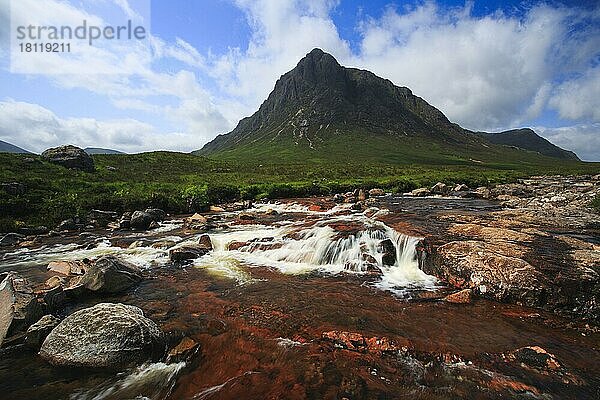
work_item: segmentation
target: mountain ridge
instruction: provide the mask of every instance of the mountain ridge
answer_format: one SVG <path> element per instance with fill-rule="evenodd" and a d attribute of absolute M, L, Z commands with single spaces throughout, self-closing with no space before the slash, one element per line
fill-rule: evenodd
<path fill-rule="evenodd" d="M 0 152 L 5 153 L 26 154 L 34 154 L 29 151 L 19 147 L 10 143 L 6 142 L 0 140 Z"/>
<path fill-rule="evenodd" d="M 280 77 L 277 81 L 273 90 L 253 115 L 242 119 L 232 131 L 218 136 L 193 154 L 232 157 L 256 157 L 284 161 L 289 159 L 310 157 L 324 159 L 342 153 L 367 159 L 372 156 L 387 160 L 412 160 L 433 158 L 468 161 L 473 158 L 497 158 L 506 152 L 512 158 L 538 157 L 533 153 L 527 153 L 497 145 L 487 140 L 481 135 L 463 128 L 452 122 L 439 110 L 414 94 L 409 88 L 394 85 L 391 81 L 377 76 L 369 71 L 341 66 L 333 56 L 318 49 L 314 49 L 298 62 L 295 68 Z"/>

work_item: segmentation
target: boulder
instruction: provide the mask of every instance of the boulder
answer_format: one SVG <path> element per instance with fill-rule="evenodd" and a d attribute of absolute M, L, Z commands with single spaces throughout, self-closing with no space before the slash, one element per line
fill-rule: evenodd
<path fill-rule="evenodd" d="M 210 209 L 210 212 L 220 213 L 225 211 L 225 209 L 221 207 L 215 206 L 210 206 L 209 211 Z"/>
<path fill-rule="evenodd" d="M 162 240 L 152 243 L 150 247 L 164 250 L 168 249 L 176 245 L 176 242 L 172 240 L 168 240 L 164 239 L 166 240 Z"/>
<path fill-rule="evenodd" d="M 450 192 L 450 188 L 445 184 L 441 182 L 437 182 L 431 189 L 431 193 L 439 195 L 445 195 L 449 193 Z"/>
<path fill-rule="evenodd" d="M 131 215 L 130 224 L 131 229 L 138 230 L 149 230 L 151 223 L 155 221 L 153 215 L 149 213 L 142 211 L 136 211 Z"/>
<path fill-rule="evenodd" d="M 25 236 L 15 233 L 8 233 L 0 238 L 0 247 L 8 246 L 12 246 L 16 245 L 25 240 Z"/>
<path fill-rule="evenodd" d="M 209 235 L 205 234 L 201 236 L 198 241 L 198 244 L 208 250 L 212 250 L 213 248 L 212 242 Z"/>
<path fill-rule="evenodd" d="M 52 315 L 45 315 L 39 320 L 28 328 L 25 339 L 25 344 L 29 347 L 38 350 L 45 339 L 50 333 L 60 322 L 60 320 Z"/>
<path fill-rule="evenodd" d="M 430 195 L 431 193 L 429 189 L 427 188 L 420 188 L 412 191 L 410 194 L 415 197 L 425 197 Z"/>
<path fill-rule="evenodd" d="M 89 266 L 86 272 L 76 285 L 97 293 L 120 293 L 139 283 L 142 278 L 141 270 L 136 266 L 111 255 L 100 257 L 96 262 Z"/>
<path fill-rule="evenodd" d="M 498 301 L 522 304 L 530 306 L 544 306 L 545 296 L 549 283 L 544 276 L 526 261 L 516 257 L 510 253 L 511 249 L 503 249 L 501 244 L 496 245 L 474 240 L 450 242 L 439 247 L 436 252 L 435 262 L 424 264 L 424 272 L 434 275 L 458 288 L 471 289 L 479 295 Z"/>
<path fill-rule="evenodd" d="M 378 188 L 374 188 L 369 191 L 369 196 L 372 197 L 383 196 L 385 195 L 385 191 L 382 189 Z"/>
<path fill-rule="evenodd" d="M 467 185 L 463 184 L 459 184 L 455 186 L 453 190 L 455 192 L 461 192 L 468 191 L 469 189 L 469 187 Z"/>
<path fill-rule="evenodd" d="M 145 213 L 152 215 L 153 221 L 159 222 L 163 221 L 166 217 L 166 212 L 160 209 L 154 208 L 150 208 L 145 210 Z"/>
<path fill-rule="evenodd" d="M 169 256 L 171 261 L 175 262 L 179 262 L 198 258 L 204 255 L 210 251 L 204 245 L 196 244 L 183 244 L 185 245 L 178 246 L 169 250 Z"/>
<path fill-rule="evenodd" d="M 76 231 L 79 229 L 79 225 L 76 223 L 74 219 L 66 219 L 68 220 L 64 220 L 57 226 L 56 230 L 59 232 L 72 231 Z"/>
<path fill-rule="evenodd" d="M 85 273 L 87 266 L 83 261 L 78 261 L 68 260 L 66 261 L 53 261 L 48 264 L 47 269 L 50 272 L 55 272 L 65 276 L 76 275 L 82 275 Z"/>
<path fill-rule="evenodd" d="M 92 210 L 88 215 L 88 219 L 93 226 L 100 227 L 106 227 L 110 223 L 116 220 L 118 216 L 116 212 L 96 210 Z"/>
<path fill-rule="evenodd" d="M 63 167 L 80 170 L 87 172 L 93 172 L 95 169 L 94 162 L 91 156 L 89 155 L 82 149 L 71 145 L 48 149 L 42 153 L 42 158 L 51 163 L 63 166 Z"/>
<path fill-rule="evenodd" d="M 43 313 L 42 307 L 37 300 L 31 287 L 28 281 L 14 272 L 0 274 L 1 283 L 0 284 L 0 344 L 9 336 L 20 331 L 24 331 L 28 326 L 39 319 Z"/>
<path fill-rule="evenodd" d="M 394 244 L 391 239 L 385 239 L 379 243 L 378 248 L 378 252 L 383 253 L 382 257 L 382 261 L 383 265 L 387 266 L 391 266 L 395 265 L 396 261 L 396 248 Z"/>
<path fill-rule="evenodd" d="M 114 368 L 127 366 L 133 363 L 140 363 L 159 356 L 164 352 L 164 336 L 162 332 L 154 322 L 144 316 L 142 310 L 136 307 L 123 304 L 101 303 L 89 308 L 83 309 L 74 313 L 67 317 L 54 328 L 43 342 L 39 353 L 41 357 L 52 364 L 60 366 L 83 367 Z"/>
<path fill-rule="evenodd" d="M 256 216 L 254 214 L 245 212 L 243 212 L 238 215 L 238 219 L 242 221 L 246 221 L 255 220 L 256 218 Z"/>

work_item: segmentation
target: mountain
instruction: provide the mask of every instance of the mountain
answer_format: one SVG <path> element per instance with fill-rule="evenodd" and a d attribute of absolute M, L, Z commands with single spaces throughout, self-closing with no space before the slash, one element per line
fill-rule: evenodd
<path fill-rule="evenodd" d="M 443 113 L 413 93 L 409 88 L 396 86 L 390 81 L 379 77 L 369 71 L 343 67 L 331 55 L 315 48 L 301 60 L 294 69 L 284 75 L 277 81 L 273 90 L 255 114 L 241 120 L 233 131 L 217 137 L 193 154 L 235 159 L 294 162 L 321 161 L 372 161 L 402 163 L 424 162 L 429 163 L 467 163 L 488 161 L 493 162 L 527 162 L 546 158 L 537 153 L 496 145 L 448 120 Z"/>
<path fill-rule="evenodd" d="M 30 154 L 32 153 L 28 151 L 16 146 L 6 142 L 2 141 L 0 141 L 0 153 L 15 153 L 26 154 Z"/>
<path fill-rule="evenodd" d="M 124 153 L 116 150 L 100 148 L 99 148 L 88 147 L 83 150 L 88 154 L 90 155 L 99 154 L 126 154 Z"/>
<path fill-rule="evenodd" d="M 572 160 L 579 160 L 578 156 L 572 152 L 561 148 L 553 144 L 546 139 L 536 134 L 532 129 L 526 128 L 522 128 L 496 133 L 492 133 L 478 132 L 477 134 L 492 143 L 517 147 L 522 149 L 534 151 L 547 156 L 561 159 Z"/>

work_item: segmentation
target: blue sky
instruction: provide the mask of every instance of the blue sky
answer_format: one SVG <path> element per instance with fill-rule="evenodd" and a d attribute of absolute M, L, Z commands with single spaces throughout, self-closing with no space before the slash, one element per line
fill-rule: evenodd
<path fill-rule="evenodd" d="M 450 119 L 469 129 L 494 131 L 529 126 L 553 142 L 576 152 L 582 159 L 600 161 L 600 4 L 596 1 L 493 1 L 225 0 L 152 0 L 150 4 L 151 18 L 141 11 L 146 0 L 12 0 L 13 21 L 49 21 L 56 25 L 76 23 L 84 11 L 106 22 L 111 20 L 97 10 L 108 5 L 138 11 L 151 30 L 150 38 L 131 48 L 104 47 L 76 62 L 63 62 L 60 73 L 50 73 L 45 58 L 40 73 L 10 73 L 10 0 L 0 0 L 0 18 L 7 22 L 0 24 L 0 139 L 37 152 L 58 144 L 71 143 L 81 146 L 108 147 L 129 152 L 163 149 L 182 151 L 196 150 L 216 135 L 230 131 L 239 119 L 254 112 L 272 89 L 277 78 L 290 69 L 315 46 L 333 54 L 344 65 L 368 69 L 408 88 L 444 112 Z"/>

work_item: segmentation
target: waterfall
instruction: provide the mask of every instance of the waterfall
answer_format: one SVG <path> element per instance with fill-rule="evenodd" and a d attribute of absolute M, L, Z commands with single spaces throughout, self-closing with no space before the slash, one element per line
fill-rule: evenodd
<path fill-rule="evenodd" d="M 341 272 L 362 274 L 367 273 L 377 274 L 381 278 L 376 286 L 384 290 L 400 293 L 405 289 L 414 287 L 425 288 L 435 286 L 436 280 L 419 269 L 416 247 L 421 239 L 398 233 L 383 223 L 361 215 L 330 216 L 307 226 L 306 221 L 275 227 L 260 225 L 237 226 L 229 231 L 211 234 L 214 251 L 196 261 L 197 266 L 237 279 L 241 283 L 250 277 L 243 274 L 240 265 L 275 267 L 283 273 L 296 274 L 318 271 L 336 274 Z M 238 244 L 234 250 L 228 250 L 228 246 L 234 242 Z M 341 230 L 335 230 L 336 224 L 349 227 Z"/>

